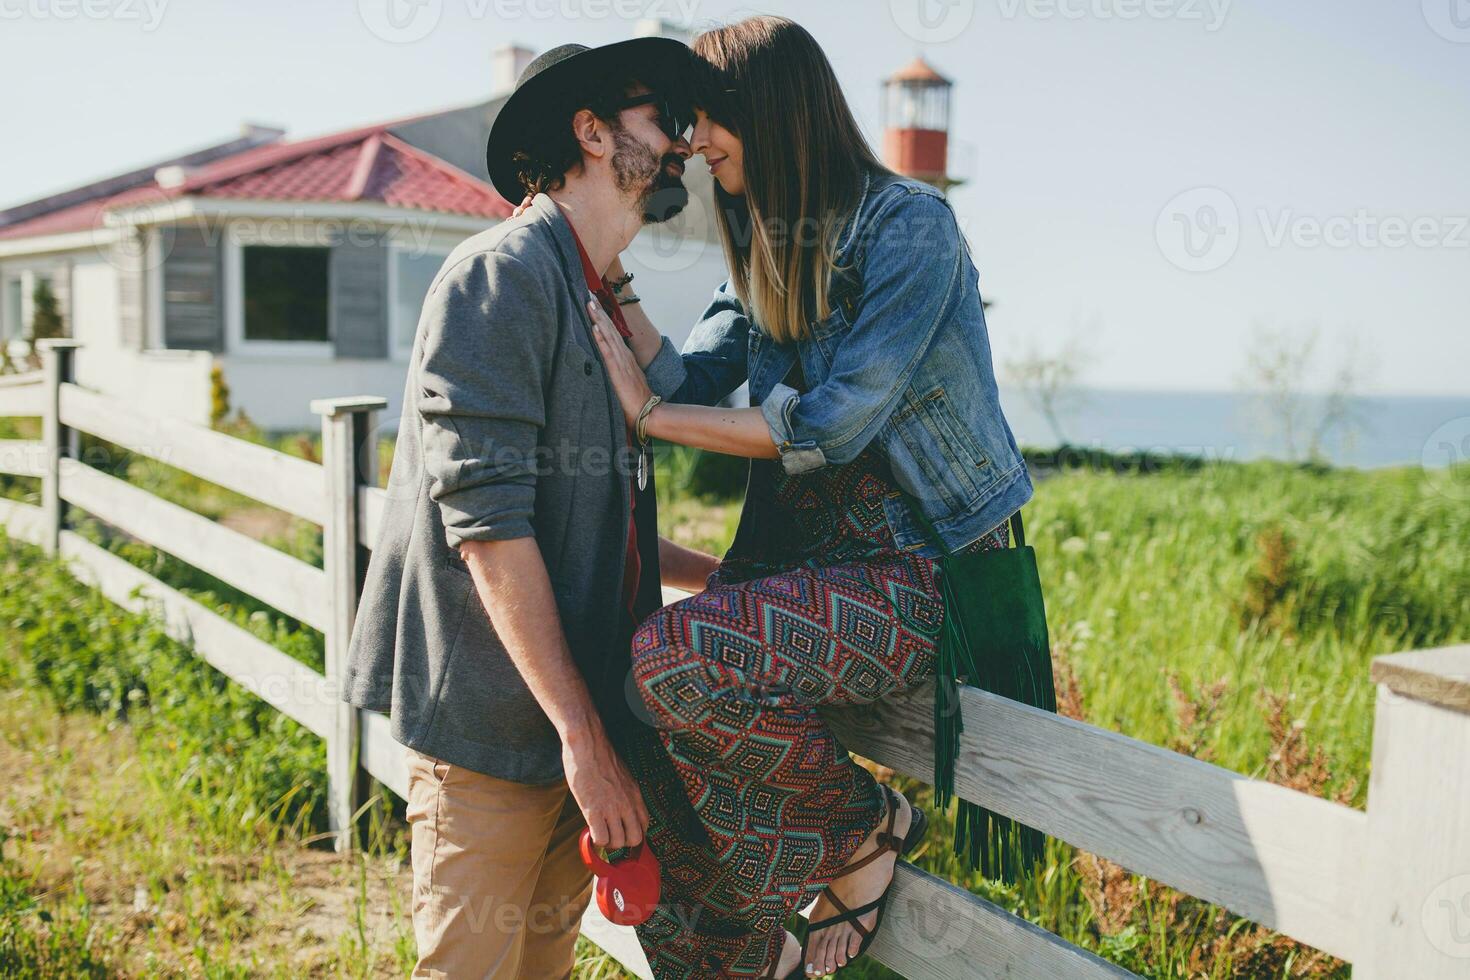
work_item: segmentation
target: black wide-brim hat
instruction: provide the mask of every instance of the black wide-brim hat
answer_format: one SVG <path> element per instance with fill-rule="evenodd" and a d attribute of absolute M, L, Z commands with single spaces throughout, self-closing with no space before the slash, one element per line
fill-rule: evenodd
<path fill-rule="evenodd" d="M 493 123 L 486 147 L 487 172 L 497 191 L 510 202 L 517 203 L 525 197 L 514 156 L 529 144 L 528 136 L 549 125 L 565 125 L 570 121 L 547 114 L 566 105 L 565 95 L 578 93 L 578 84 L 596 84 L 599 79 L 632 74 L 670 83 L 682 76 L 693 56 L 689 46 L 677 40 L 664 37 L 643 37 L 594 48 L 572 43 L 547 51 L 529 64 Z"/>

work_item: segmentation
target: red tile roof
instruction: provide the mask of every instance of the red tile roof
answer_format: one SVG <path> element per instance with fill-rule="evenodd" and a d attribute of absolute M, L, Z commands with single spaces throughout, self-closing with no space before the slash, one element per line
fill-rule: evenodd
<path fill-rule="evenodd" d="M 260 146 L 214 162 L 187 174 L 183 184 L 165 188 L 156 183 L 57 210 L 0 229 L 0 240 L 82 231 L 101 226 L 106 211 L 124 206 L 187 196 L 199 198 L 311 202 L 373 202 L 403 209 L 501 219 L 509 217 L 513 209 L 489 184 L 394 136 L 384 124 L 306 140 Z"/>

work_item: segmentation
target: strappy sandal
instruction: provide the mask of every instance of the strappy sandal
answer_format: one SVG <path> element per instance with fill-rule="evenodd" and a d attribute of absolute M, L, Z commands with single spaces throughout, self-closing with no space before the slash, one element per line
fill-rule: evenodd
<path fill-rule="evenodd" d="M 807 936 L 802 945 L 801 968 L 807 963 L 807 944 L 816 931 L 849 922 L 862 939 L 856 957 L 865 954 L 873 942 L 882 923 L 885 909 L 896 875 L 896 863 L 895 874 L 878 898 L 854 909 L 850 909 L 830 890 L 830 883 L 824 895 L 840 911 L 837 915 L 809 924 Z M 862 869 L 879 857 L 891 851 L 900 858 L 908 854 L 923 838 L 927 830 L 928 818 L 923 810 L 910 804 L 912 814 L 909 828 L 902 840 L 894 834 L 898 807 L 898 794 L 886 785 L 881 784 L 888 803 L 887 827 L 877 835 L 877 848 L 863 858 L 843 868 L 833 877 L 832 882 Z M 864 926 L 858 919 L 874 910 L 878 912 L 871 930 Z"/>

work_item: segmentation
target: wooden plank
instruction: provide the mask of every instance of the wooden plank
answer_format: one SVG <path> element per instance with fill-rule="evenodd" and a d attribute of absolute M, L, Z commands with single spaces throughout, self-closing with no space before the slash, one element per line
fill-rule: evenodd
<path fill-rule="evenodd" d="M 1120 735 L 967 687 L 962 698 L 965 726 L 956 780 L 960 795 L 1110 860 L 1351 962 L 1361 949 L 1358 916 L 1366 826 L 1366 814 L 1245 776 Z M 825 712 L 850 750 L 932 784 L 932 684 L 870 706 Z"/>
<path fill-rule="evenodd" d="M 370 549 L 375 547 L 381 530 L 384 513 L 387 505 L 387 494 L 385 490 L 375 487 L 364 487 L 359 489 L 358 518 L 358 535 L 360 544 Z"/>
<path fill-rule="evenodd" d="M 405 747 L 392 737 L 390 719 L 385 714 L 360 709 L 359 731 L 361 740 L 359 758 L 361 767 L 401 799 L 407 799 L 409 777 L 404 753 Z"/>
<path fill-rule="evenodd" d="M 37 440 L 0 440 L 0 473 L 26 477 L 41 478 L 45 472 L 45 444 Z"/>
<path fill-rule="evenodd" d="M 11 388 L 0 388 L 0 417 L 38 417 L 44 415 L 45 390 L 42 385 Z"/>
<path fill-rule="evenodd" d="M 1385 685 L 1396 694 L 1460 711 L 1470 712 L 1470 644 L 1423 651 L 1417 651 L 1377 657 L 1371 664 L 1371 677 L 1374 682 Z"/>
<path fill-rule="evenodd" d="M 1056 980 L 1126 980 L 1137 976 L 1063 940 L 1052 933 L 968 892 L 901 861 L 883 927 L 870 953 L 875 959 L 906 977 L 940 980 Z"/>
<path fill-rule="evenodd" d="M 1466 754 L 1470 747 L 1470 713 L 1400 695 L 1385 684 L 1378 685 L 1368 811 L 1369 828 L 1364 895 L 1364 954 L 1354 961 L 1354 980 L 1461 980 L 1470 975 L 1470 806 L 1470 779 L 1466 779 Z"/>
<path fill-rule="evenodd" d="M 40 507 L 0 497 L 0 522 L 9 537 L 39 547 L 43 543 L 45 528 L 45 511 Z"/>
<path fill-rule="evenodd" d="M 336 695 L 322 675 L 118 557 L 71 531 L 61 532 L 61 555 L 71 561 L 79 579 L 94 585 L 111 601 L 132 611 L 160 611 L 170 636 L 192 648 L 203 660 L 319 736 L 327 737 L 335 711 Z"/>
<path fill-rule="evenodd" d="M 11 389 L 21 389 L 41 385 L 44 379 L 44 371 L 35 370 L 16 374 L 0 375 L 0 391 Z"/>
<path fill-rule="evenodd" d="M 142 413 L 126 402 L 65 383 L 60 392 L 62 422 L 116 444 L 315 523 L 322 524 L 326 513 L 325 481 L 320 466 L 203 427 Z"/>
<path fill-rule="evenodd" d="M 258 541 L 75 460 L 63 459 L 61 463 L 61 493 L 64 499 L 133 536 L 159 548 L 316 629 L 324 630 L 330 620 L 325 572 Z"/>
<path fill-rule="evenodd" d="M 53 338 L 36 343 L 42 357 L 44 398 L 42 410 L 42 440 L 45 447 L 41 485 L 41 506 L 45 512 L 46 528 L 42 543 L 43 550 L 54 557 L 59 551 L 59 537 L 64 517 L 64 509 L 60 496 L 59 466 L 62 457 L 69 455 L 75 458 L 78 442 L 75 434 L 66 430 L 59 418 L 60 386 L 72 381 L 75 364 L 74 355 L 77 344 L 74 340 Z"/>
<path fill-rule="evenodd" d="M 354 430 L 355 412 L 328 399 L 310 403 L 313 411 L 322 414 L 322 457 L 327 486 L 328 513 L 324 526 L 323 551 L 327 585 L 329 615 L 325 633 L 325 675 L 337 689 L 345 684 L 351 633 L 358 601 L 358 490 L 355 473 Z M 361 803 L 359 772 L 359 711 L 339 701 L 327 749 L 329 827 L 337 834 L 335 846 L 340 853 L 353 848 L 352 820 Z"/>

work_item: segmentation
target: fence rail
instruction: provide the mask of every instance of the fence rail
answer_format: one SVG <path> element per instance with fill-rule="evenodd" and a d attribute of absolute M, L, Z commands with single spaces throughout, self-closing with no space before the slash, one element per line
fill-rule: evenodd
<path fill-rule="evenodd" d="M 337 698 L 358 590 L 389 497 L 376 485 L 372 435 L 380 398 L 350 398 L 312 403 L 323 419 L 323 463 L 309 463 L 187 423 L 147 416 L 120 400 L 71 384 L 72 342 L 44 343 L 45 373 L 0 380 L 0 416 L 43 416 L 43 441 L 0 441 L 0 472 L 43 480 L 42 508 L 0 499 L 0 526 L 67 559 L 77 574 L 119 605 L 160 614 L 170 634 L 218 669 L 327 741 L 329 815 L 341 848 L 351 846 L 350 820 L 370 776 L 399 797 L 407 794 L 406 761 L 384 715 L 349 708 Z M 1464 767 L 1470 745 L 1470 646 L 1379 657 L 1372 666 L 1379 696 L 1367 813 L 1243 776 L 1146 743 L 971 689 L 963 693 L 966 724 L 955 778 L 961 795 L 1089 851 L 1353 963 L 1356 977 L 1441 979 L 1470 976 L 1470 782 Z M 913 978 L 1119 978 L 1133 975 L 953 885 L 901 862 L 884 931 L 872 951 L 877 960 Z M 324 568 L 315 568 L 76 460 L 74 430 L 84 431 L 324 526 Z M 318 673 L 63 525 L 62 500 L 324 632 L 326 673 Z M 827 712 L 845 746 L 906 775 L 932 782 L 932 694 L 917 690 L 868 707 Z M 602 920 L 593 904 L 582 931 L 641 977 L 650 973 L 632 932 Z"/>

